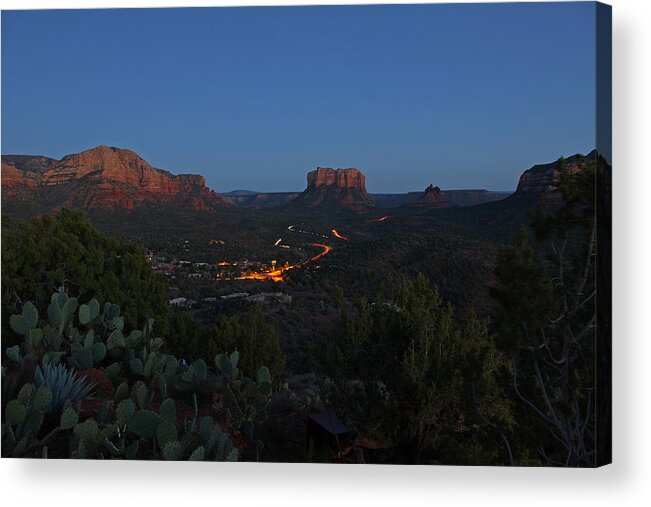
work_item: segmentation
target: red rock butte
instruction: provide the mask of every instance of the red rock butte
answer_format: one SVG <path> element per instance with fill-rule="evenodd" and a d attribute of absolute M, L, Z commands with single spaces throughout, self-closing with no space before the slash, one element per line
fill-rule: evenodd
<path fill-rule="evenodd" d="M 448 199 L 438 186 L 434 187 L 431 183 L 426 189 L 422 195 L 413 203 L 410 205 L 418 206 L 441 207 L 447 207 L 451 205 Z"/>
<path fill-rule="evenodd" d="M 307 175 L 307 184 L 308 188 L 314 188 L 322 186 L 336 186 L 340 188 L 351 188 L 366 193 L 365 181 L 365 177 L 362 172 L 355 168 L 337 169 L 321 167 L 317 167 L 315 171 L 310 171 Z"/>
<path fill-rule="evenodd" d="M 143 202 L 173 205 L 207 211 L 225 203 L 224 199 L 206 186 L 204 177 L 196 174 L 175 175 L 153 167 L 133 151 L 105 146 L 100 146 L 75 154 L 68 155 L 57 161 L 43 157 L 3 156 L 2 171 L 3 200 L 6 192 L 8 198 L 18 194 L 25 196 L 30 190 L 42 193 L 34 198 L 42 198 L 54 194 L 62 194 L 61 189 L 66 189 L 65 197 L 53 207 L 69 206 L 86 209 L 101 208 L 122 208 L 131 209 Z M 29 170 L 36 165 L 39 170 Z"/>
<path fill-rule="evenodd" d="M 334 206 L 360 212 L 366 210 L 374 205 L 373 199 L 366 191 L 364 174 L 356 168 L 338 169 L 319 167 L 307 174 L 307 189 L 295 199 L 292 203 L 307 205 L 311 207 Z"/>

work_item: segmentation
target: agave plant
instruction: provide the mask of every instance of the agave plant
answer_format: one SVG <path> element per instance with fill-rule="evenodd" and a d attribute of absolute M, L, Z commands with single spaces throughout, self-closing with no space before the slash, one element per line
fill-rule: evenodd
<path fill-rule="evenodd" d="M 85 377 L 76 377 L 74 368 L 67 369 L 63 364 L 54 365 L 48 364 L 43 368 L 37 366 L 34 377 L 34 386 L 37 388 L 44 384 L 48 387 L 52 395 L 52 400 L 48 412 L 54 412 L 59 410 L 67 400 L 75 401 L 89 398 L 93 389 L 95 384 L 88 382 Z"/>

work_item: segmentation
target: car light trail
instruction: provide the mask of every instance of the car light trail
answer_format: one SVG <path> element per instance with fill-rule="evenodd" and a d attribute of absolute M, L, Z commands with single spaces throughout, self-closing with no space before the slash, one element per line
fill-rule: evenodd
<path fill-rule="evenodd" d="M 312 243 L 310 246 L 322 248 L 322 251 L 311 257 L 309 257 L 303 261 L 293 265 L 287 265 L 266 271 L 254 272 L 237 277 L 236 280 L 271 280 L 275 282 L 284 282 L 284 274 L 291 269 L 298 269 L 313 261 L 317 260 L 328 254 L 333 248 L 329 245 L 317 243 Z"/>
<path fill-rule="evenodd" d="M 342 240 L 347 241 L 348 241 L 348 238 L 340 234 L 336 229 L 332 229 L 332 231 L 331 231 L 334 236 Z"/>
<path fill-rule="evenodd" d="M 329 253 L 332 249 L 332 247 L 328 245 L 315 243 L 310 245 L 311 246 L 319 247 L 323 249 L 323 251 L 316 255 L 310 258 L 307 262 L 315 261 L 316 260 L 324 256 Z"/>

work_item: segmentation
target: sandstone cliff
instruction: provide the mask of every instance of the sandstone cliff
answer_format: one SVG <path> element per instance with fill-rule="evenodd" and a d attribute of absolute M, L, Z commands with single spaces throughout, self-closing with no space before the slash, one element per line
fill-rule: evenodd
<path fill-rule="evenodd" d="M 2 155 L 1 172 L 2 190 L 5 197 L 15 195 L 19 193 L 37 188 L 41 181 L 43 174 L 55 160 L 47 157 L 23 155 Z"/>
<path fill-rule="evenodd" d="M 366 192 L 365 181 L 365 176 L 357 168 L 337 169 L 319 167 L 314 171 L 309 172 L 307 176 L 307 182 L 308 188 L 315 188 L 323 186 L 335 186 L 344 189 L 344 188 L 355 189 L 361 192 Z"/>
<path fill-rule="evenodd" d="M 357 211 L 363 211 L 374 205 L 372 197 L 366 191 L 364 174 L 356 168 L 338 169 L 319 167 L 307 174 L 307 189 L 291 202 L 295 204 L 304 204 L 312 207 L 325 206 L 332 206 Z"/>
<path fill-rule="evenodd" d="M 523 193 L 547 194 L 556 192 L 555 185 L 559 178 L 558 161 L 550 163 L 535 165 L 523 173 L 520 177 L 516 192 Z M 588 161 L 595 161 L 597 152 L 593 151 L 585 156 L 578 154 L 574 155 L 565 159 L 565 166 L 571 172 L 576 172 L 581 171 L 584 164 Z"/>
<path fill-rule="evenodd" d="M 3 192 L 14 192 L 19 187 L 24 186 L 30 188 L 36 188 L 39 178 L 37 174 L 30 172 L 24 172 L 20 170 L 15 166 L 2 160 L 1 168 L 2 188 Z"/>
<path fill-rule="evenodd" d="M 212 210 L 217 206 L 225 204 L 225 199 L 206 187 L 204 176 L 190 174 L 176 175 L 153 167 L 132 151 L 106 146 L 101 146 L 76 154 L 68 155 L 57 161 L 45 157 L 3 156 L 2 175 L 3 203 L 20 193 L 24 201 L 32 190 L 36 206 L 47 203 L 48 208 L 71 207 L 85 209 L 103 208 L 114 209 L 132 209 L 142 203 L 179 206 L 202 210 Z"/>
<path fill-rule="evenodd" d="M 450 203 L 448 199 L 440 189 L 438 186 L 434 187 L 434 186 L 430 184 L 423 193 L 416 201 L 411 204 L 413 206 L 420 206 L 440 208 L 443 207 L 449 207 Z"/>

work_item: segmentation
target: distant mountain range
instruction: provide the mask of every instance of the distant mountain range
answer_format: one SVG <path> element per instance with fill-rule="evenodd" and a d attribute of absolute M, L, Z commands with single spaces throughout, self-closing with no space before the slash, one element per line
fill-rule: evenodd
<path fill-rule="evenodd" d="M 221 194 L 228 202 L 240 207 L 251 208 L 262 208 L 280 206 L 286 204 L 299 196 L 302 192 L 259 192 L 240 190 Z M 508 191 L 491 191 L 483 189 L 464 189 L 462 190 L 441 190 L 452 206 L 470 206 L 503 199 L 514 192 Z M 391 208 L 405 206 L 415 202 L 423 195 L 423 191 L 402 193 L 390 194 L 369 193 L 376 207 L 381 208 Z"/>
<path fill-rule="evenodd" d="M 223 193 L 221 193 L 222 196 L 235 197 L 243 197 L 254 196 L 260 194 L 261 192 L 246 190 L 234 190 L 229 192 Z"/>
<path fill-rule="evenodd" d="M 411 192 L 399 194 L 369 194 L 366 189 L 366 178 L 360 170 L 355 168 L 338 169 L 319 167 L 307 174 L 307 188 L 302 192 L 258 192 L 247 190 L 239 190 L 218 194 L 206 186 L 204 177 L 196 174 L 175 174 L 153 167 L 133 151 L 106 146 L 101 146 L 56 160 L 45 156 L 2 155 L 2 211 L 17 216 L 30 216 L 64 207 L 78 208 L 88 210 L 99 208 L 118 210 L 129 210 L 141 205 L 178 207 L 204 211 L 215 211 L 224 206 L 259 208 L 282 206 L 313 208 L 339 208 L 360 213 L 369 209 L 408 206 L 437 207 L 469 206 L 507 198 L 512 192 L 497 192 L 480 189 L 443 190 L 430 184 L 423 192 Z M 536 165 L 524 172 L 520 178 L 516 193 L 546 193 L 552 191 L 558 175 L 555 163 Z M 579 170 L 586 159 L 594 159 L 595 151 L 585 156 L 577 154 L 566 159 L 566 165 L 572 170 Z"/>

